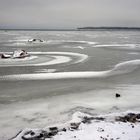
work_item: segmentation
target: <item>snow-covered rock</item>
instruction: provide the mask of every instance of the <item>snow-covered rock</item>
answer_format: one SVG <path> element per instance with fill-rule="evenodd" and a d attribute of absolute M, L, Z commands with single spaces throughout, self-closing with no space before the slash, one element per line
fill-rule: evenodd
<path fill-rule="evenodd" d="M 10 58 L 12 56 L 8 54 L 3 54 L 5 53 L 1 54 L 0 53 L 0 58 L 5 59 Z"/>
<path fill-rule="evenodd" d="M 11 57 L 16 58 L 23 58 L 29 56 L 29 54 L 24 50 L 17 50 L 13 52 L 13 56 Z"/>

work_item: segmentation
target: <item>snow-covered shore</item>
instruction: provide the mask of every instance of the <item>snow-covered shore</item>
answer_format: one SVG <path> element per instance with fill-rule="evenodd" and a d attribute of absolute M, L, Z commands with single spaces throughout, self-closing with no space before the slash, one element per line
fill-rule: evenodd
<path fill-rule="evenodd" d="M 72 120 L 64 124 L 59 125 L 55 126 L 47 127 L 43 129 L 29 129 L 29 128 L 19 132 L 16 136 L 9 140 L 59 140 L 139 140 L 140 138 L 140 132 L 139 134 L 140 128 L 140 113 L 136 112 L 112 113 L 113 114 L 101 115 L 96 116 L 78 112 L 77 112 L 73 114 L 72 119 Z"/>

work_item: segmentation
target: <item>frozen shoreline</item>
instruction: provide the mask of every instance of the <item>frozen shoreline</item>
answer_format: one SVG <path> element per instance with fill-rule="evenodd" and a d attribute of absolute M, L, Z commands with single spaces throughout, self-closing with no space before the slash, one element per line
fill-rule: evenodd
<path fill-rule="evenodd" d="M 94 116 L 87 114 L 79 112 L 75 112 L 72 116 L 72 120 L 66 123 L 59 125 L 48 127 L 41 129 L 29 129 L 29 128 L 19 132 L 16 137 L 9 139 L 12 140 L 52 140 L 50 139 L 57 140 L 74 140 L 72 139 L 79 140 L 94 140 L 92 139 L 99 140 L 130 140 L 128 139 L 135 140 L 139 140 L 140 136 L 139 129 L 140 131 L 140 114 L 137 112 L 130 111 L 132 112 L 129 112 L 117 113 L 102 115 L 94 115 Z"/>

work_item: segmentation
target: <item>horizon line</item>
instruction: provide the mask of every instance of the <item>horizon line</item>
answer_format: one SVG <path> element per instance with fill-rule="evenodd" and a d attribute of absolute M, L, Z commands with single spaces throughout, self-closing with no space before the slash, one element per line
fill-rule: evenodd
<path fill-rule="evenodd" d="M 140 29 L 140 27 L 126 26 L 83 26 L 83 27 L 69 28 L 0 28 L 0 30 L 77 30 L 86 29 L 84 30 L 89 29 Z"/>

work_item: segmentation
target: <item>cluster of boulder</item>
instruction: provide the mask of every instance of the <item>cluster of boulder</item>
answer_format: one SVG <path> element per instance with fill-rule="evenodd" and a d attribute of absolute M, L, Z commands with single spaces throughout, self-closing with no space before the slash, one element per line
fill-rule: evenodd
<path fill-rule="evenodd" d="M 60 128 L 56 127 L 50 127 L 46 130 L 36 129 L 37 130 L 30 129 L 32 130 L 24 130 L 19 132 L 14 138 L 10 139 L 11 140 L 17 140 L 18 138 L 18 137 L 23 140 L 45 140 L 47 138 L 51 138 L 57 134 L 59 132 L 66 132 L 68 130 L 73 131 L 78 129 L 80 124 L 81 123 L 70 123 L 70 126 L 68 128 L 64 127 Z"/>
<path fill-rule="evenodd" d="M 13 138 L 9 140 L 20 140 L 18 139 L 23 140 L 44 140 L 48 138 L 51 138 L 56 135 L 60 132 L 73 131 L 78 130 L 81 123 L 86 124 L 92 123 L 93 120 L 98 121 L 107 121 L 106 119 L 108 118 L 104 117 L 95 117 L 88 115 L 84 116 L 82 116 L 81 115 L 80 120 L 73 122 L 75 121 L 71 121 L 67 124 L 57 127 L 49 127 L 45 129 L 29 129 L 21 131 Z M 124 122 L 128 122 L 132 123 L 132 128 L 134 128 L 134 126 L 133 124 L 137 122 L 140 122 L 140 114 L 134 113 L 129 113 L 123 116 L 116 116 L 114 121 Z M 98 128 L 98 130 L 96 131 L 102 132 L 105 130 L 102 128 Z M 107 138 L 105 138 L 101 137 L 101 139 L 107 140 Z"/>
<path fill-rule="evenodd" d="M 25 50 L 16 50 L 12 53 L 14 54 L 6 54 L 4 53 L 0 54 L 0 58 L 3 59 L 13 58 L 11 59 L 19 58 L 24 58 L 30 56 Z"/>

